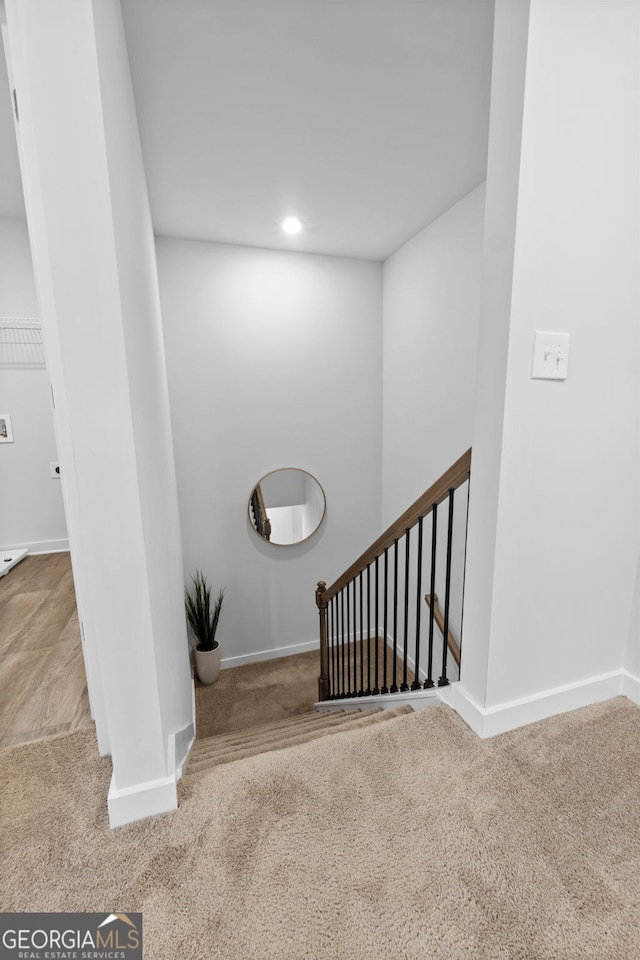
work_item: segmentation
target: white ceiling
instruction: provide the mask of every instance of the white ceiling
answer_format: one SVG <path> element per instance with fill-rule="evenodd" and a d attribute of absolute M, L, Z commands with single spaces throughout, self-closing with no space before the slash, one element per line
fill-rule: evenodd
<path fill-rule="evenodd" d="M 493 17 L 493 0 L 121 0 L 155 230 L 157 234 L 382 260 L 483 180 L 486 168 Z M 0 97 L 0 216 L 24 216 L 8 95 Z M 304 232 L 291 239 L 279 231 L 279 219 L 293 212 L 305 222 Z"/>

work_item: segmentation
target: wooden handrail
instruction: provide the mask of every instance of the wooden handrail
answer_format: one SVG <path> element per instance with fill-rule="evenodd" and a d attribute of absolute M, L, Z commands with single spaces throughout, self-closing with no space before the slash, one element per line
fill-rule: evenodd
<path fill-rule="evenodd" d="M 427 516 L 435 506 L 445 500 L 450 490 L 459 488 L 469 477 L 471 464 L 471 449 L 469 449 L 433 484 L 383 533 L 376 540 L 332 585 L 322 591 L 321 598 L 325 606 L 348 584 L 398 539 L 422 517 Z"/>
<path fill-rule="evenodd" d="M 447 644 L 457 666 L 460 667 L 460 647 L 450 629 L 448 629 Z M 444 616 L 438 602 L 438 596 L 434 593 L 434 602 L 433 607 L 434 615 L 434 619 L 444 638 Z M 431 594 L 426 594 L 425 600 L 428 606 L 431 607 Z"/>

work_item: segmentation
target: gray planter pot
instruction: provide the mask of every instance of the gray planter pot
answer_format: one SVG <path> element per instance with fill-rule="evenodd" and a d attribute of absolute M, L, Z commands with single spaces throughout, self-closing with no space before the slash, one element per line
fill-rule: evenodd
<path fill-rule="evenodd" d="M 198 677 L 201 683 L 207 685 L 213 684 L 217 681 L 220 669 L 221 657 L 221 647 L 219 643 L 212 651 L 201 651 L 196 646 L 195 653 L 195 660 Z"/>

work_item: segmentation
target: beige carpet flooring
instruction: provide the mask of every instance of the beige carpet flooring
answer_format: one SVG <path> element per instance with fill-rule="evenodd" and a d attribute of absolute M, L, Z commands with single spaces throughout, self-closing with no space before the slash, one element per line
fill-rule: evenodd
<path fill-rule="evenodd" d="M 205 686 L 196 681 L 196 722 L 198 739 L 225 734 L 250 728 L 266 723 L 292 718 L 309 712 L 318 698 L 318 677 L 320 670 L 319 651 L 315 651 L 223 669 L 216 684 Z M 392 682 L 393 650 L 379 639 L 379 685 L 383 682 L 382 656 L 387 655 L 387 684 Z M 352 676 L 355 667 L 359 687 L 361 644 L 344 644 Z M 397 661 L 397 684 L 402 683 L 402 663 Z M 375 655 L 375 640 L 371 640 L 369 655 L 373 662 Z M 407 675 L 409 684 L 414 680 L 410 670 Z M 344 699 L 345 708 L 349 709 L 349 699 Z M 368 663 L 365 643 L 365 665 Z"/>
<path fill-rule="evenodd" d="M 201 738 L 228 733 L 308 713 L 318 699 L 319 651 L 313 651 L 266 661 L 246 664 L 221 670 L 217 683 L 205 686 L 196 681 L 196 716 L 197 738 Z"/>
<path fill-rule="evenodd" d="M 92 735 L 85 731 L 0 751 L 2 785 L 0 903 L 5 911 L 143 911 L 146 960 L 487 960 L 638 960 L 640 947 L 640 709 L 622 697 L 481 742 L 449 708 L 443 706 L 284 750 L 238 761 L 188 779 L 177 812 L 110 832 L 104 808 L 111 763 L 96 756 Z"/>
<path fill-rule="evenodd" d="M 379 708 L 362 711 L 356 709 L 332 712 L 313 712 L 271 724 L 266 724 L 242 731 L 211 737 L 196 741 L 190 754 L 184 775 L 185 781 L 194 773 L 259 754 L 286 748 L 355 728 L 392 720 L 397 716 L 414 712 L 411 706 L 405 705 L 398 708 L 386 710 Z"/>

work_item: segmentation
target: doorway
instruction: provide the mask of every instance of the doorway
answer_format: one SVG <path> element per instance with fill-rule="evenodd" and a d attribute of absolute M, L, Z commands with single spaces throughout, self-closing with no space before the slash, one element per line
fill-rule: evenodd
<path fill-rule="evenodd" d="M 64 552 L 28 556 L 0 579 L 0 748 L 27 742 L 92 726 L 70 556 Z"/>

